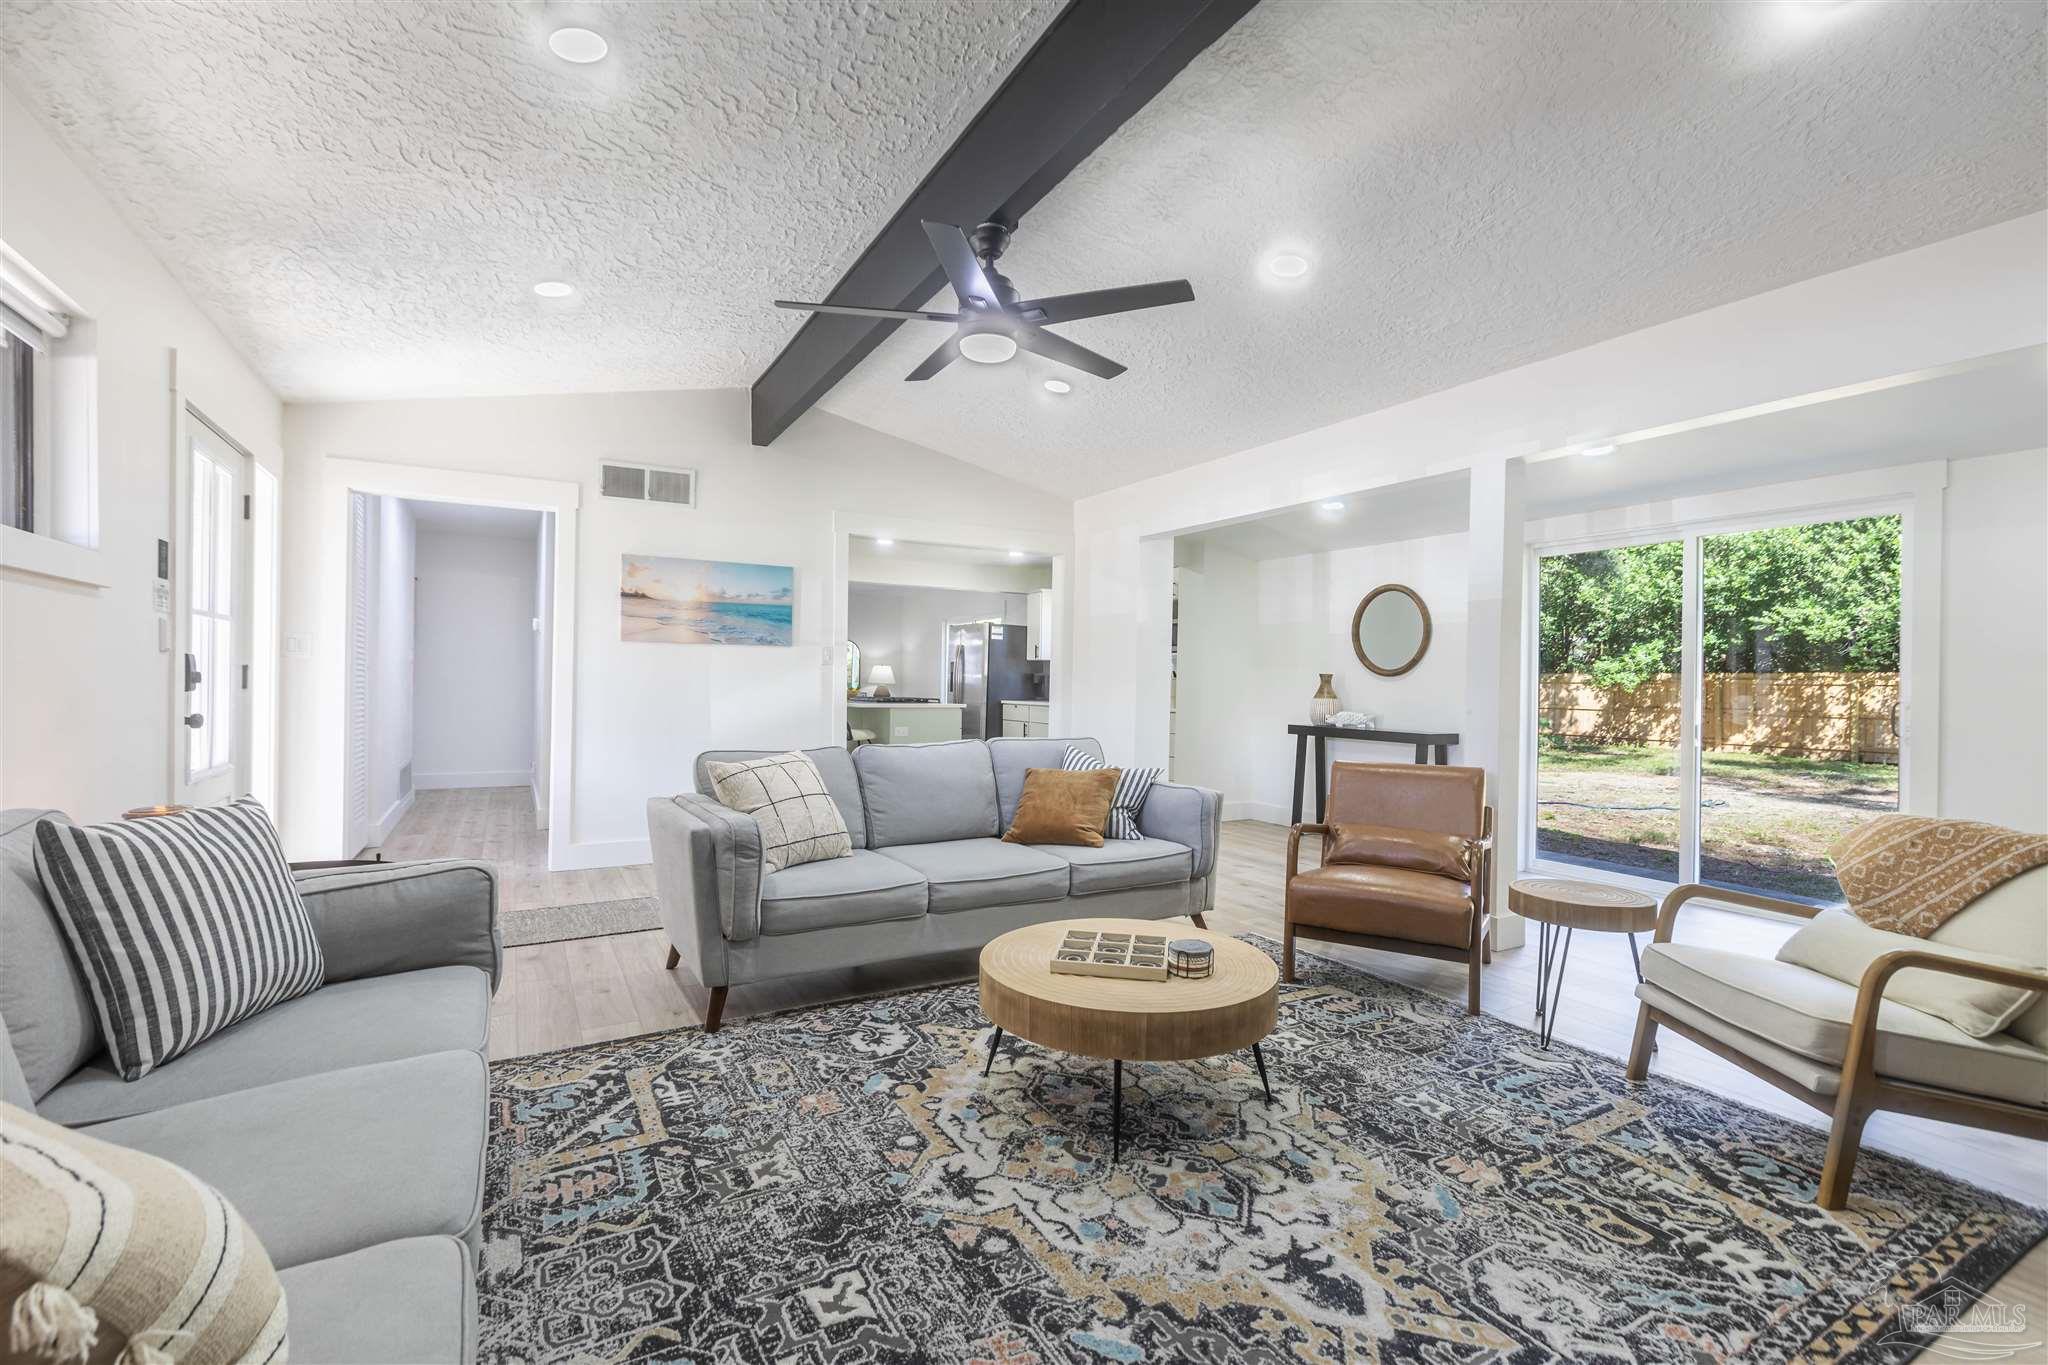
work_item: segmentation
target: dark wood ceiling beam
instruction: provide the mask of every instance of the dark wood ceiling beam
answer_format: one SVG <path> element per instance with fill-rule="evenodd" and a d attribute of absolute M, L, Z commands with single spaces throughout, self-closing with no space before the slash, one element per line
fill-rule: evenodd
<path fill-rule="evenodd" d="M 920 224 L 926 219 L 972 226 L 999 214 L 1015 223 L 1187 65 L 1253 7 L 1257 0 L 1072 0 L 825 298 L 824 302 L 918 309 L 946 283 Z M 813 313 L 751 387 L 753 444 L 767 446 L 887 337 L 899 323 Z"/>

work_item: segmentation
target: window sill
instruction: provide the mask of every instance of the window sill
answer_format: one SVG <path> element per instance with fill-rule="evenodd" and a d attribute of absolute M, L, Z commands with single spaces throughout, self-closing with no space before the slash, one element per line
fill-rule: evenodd
<path fill-rule="evenodd" d="M 110 587 L 101 551 L 10 527 L 0 526 L 0 567 L 94 588 Z"/>

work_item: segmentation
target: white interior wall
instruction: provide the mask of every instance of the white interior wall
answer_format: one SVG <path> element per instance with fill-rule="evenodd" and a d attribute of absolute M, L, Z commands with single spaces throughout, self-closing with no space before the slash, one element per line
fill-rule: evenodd
<path fill-rule="evenodd" d="M 1941 814 L 2048 833 L 2048 449 L 1951 461 L 1945 499 L 1942 653 Z"/>
<path fill-rule="evenodd" d="M 849 588 L 848 638 L 862 647 L 862 687 L 876 664 L 889 664 L 898 680 L 891 692 L 908 696 L 942 697 L 945 665 L 944 626 L 949 622 L 994 619 L 1017 625 L 1027 624 L 1027 594 L 1014 592 L 976 592 L 945 588 L 899 586 L 894 584 L 853 583 Z"/>
<path fill-rule="evenodd" d="M 573 770 L 552 774 L 565 789 L 571 816 L 550 832 L 566 866 L 602 866 L 646 862 L 645 801 L 687 787 L 693 755 L 711 747 L 786 747 L 836 742 L 833 703 L 843 685 L 843 659 L 833 627 L 834 516 L 999 526 L 1064 545 L 1072 522 L 1072 503 L 825 413 L 810 412 L 766 449 L 750 444 L 747 392 L 730 390 L 304 405 L 287 409 L 286 633 L 311 641 L 338 640 L 346 586 L 324 582 L 329 456 L 435 469 L 574 482 L 583 490 L 575 528 Z M 629 552 L 790 564 L 796 569 L 795 645 L 789 648 L 624 643 L 619 639 L 619 558 Z M 322 649 L 291 661 L 283 718 L 288 846 L 295 856 L 323 856 L 341 843 L 343 668 Z M 696 467 L 701 499 L 695 509 L 602 499 L 596 488 L 597 465 L 602 458 Z"/>
<path fill-rule="evenodd" d="M 1052 587 L 1052 570 L 1049 563 L 1002 564 L 974 563 L 919 554 L 919 546 L 902 544 L 890 549 L 872 549 L 863 542 L 855 542 L 848 552 L 849 578 L 862 582 L 983 592 L 1028 592 Z"/>
<path fill-rule="evenodd" d="M 415 785 L 422 789 L 529 786 L 534 782 L 535 720 L 534 607 L 538 593 L 535 545 L 531 537 L 467 533 L 425 525 L 418 534 L 418 611 L 415 680 Z"/>
<path fill-rule="evenodd" d="M 551 665 L 554 633 L 553 610 L 553 514 L 543 514 L 534 538 L 535 576 L 533 651 L 534 696 L 533 717 L 533 765 L 532 792 L 538 828 L 547 828 L 550 757 Z"/>
<path fill-rule="evenodd" d="M 417 533 L 412 510 L 402 498 L 372 497 L 368 553 L 371 605 L 369 674 L 371 843 L 382 845 L 411 806 L 414 784 L 407 770 L 414 760 L 415 571 Z"/>
<path fill-rule="evenodd" d="M 182 393 L 272 471 L 282 473 L 282 405 L 122 221 L 117 212 L 10 92 L 0 87 L 0 238 L 73 300 L 95 332 L 93 423 L 97 458 L 98 546 L 94 574 L 105 586 L 91 587 L 6 568 L 0 574 L 0 805 L 62 808 L 78 819 L 110 819 L 129 807 L 169 799 L 173 656 L 159 647 L 158 616 L 152 601 L 158 539 L 172 538 L 172 352 Z"/>
<path fill-rule="evenodd" d="M 1518 455 L 1531 455 L 1893 376 L 1929 370 L 2048 341 L 2041 244 L 2048 217 L 2034 215 L 1768 292 L 1167 475 L 1079 500 L 1075 505 L 1071 651 L 1066 656 L 1074 729 L 1145 762 L 1164 762 L 1170 681 L 1164 625 L 1171 588 L 1171 535 Z"/>
<path fill-rule="evenodd" d="M 1383 729 L 1461 731 L 1466 688 L 1466 537 L 1465 533 L 1258 561 L 1206 549 L 1178 569 L 1180 616 L 1174 778 L 1224 791 L 1226 817 L 1284 822 L 1289 818 L 1294 748 L 1283 727 L 1304 722 L 1321 673 L 1331 673 L 1342 707 L 1374 713 Z M 1350 638 L 1351 616 L 1366 593 L 1387 582 L 1413 587 L 1430 611 L 1433 635 L 1423 659 L 1407 674 L 1392 678 L 1375 675 L 1357 660 Z M 1328 746 L 1333 761 L 1409 762 L 1412 748 L 1334 740 Z"/>

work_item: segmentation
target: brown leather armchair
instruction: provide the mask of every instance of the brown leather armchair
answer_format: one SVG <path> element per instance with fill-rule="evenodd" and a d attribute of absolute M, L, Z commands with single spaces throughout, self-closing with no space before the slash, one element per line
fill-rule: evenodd
<path fill-rule="evenodd" d="M 1468 963 L 1468 1013 L 1480 1013 L 1480 967 L 1491 960 L 1489 890 L 1492 866 L 1492 811 L 1485 801 L 1485 770 L 1471 767 L 1337 762 L 1333 766 L 1324 822 L 1293 825 L 1287 851 L 1283 978 L 1293 982 L 1296 937 Z M 1299 843 L 1304 832 L 1320 835 L 1323 853 L 1317 868 L 1299 872 Z"/>

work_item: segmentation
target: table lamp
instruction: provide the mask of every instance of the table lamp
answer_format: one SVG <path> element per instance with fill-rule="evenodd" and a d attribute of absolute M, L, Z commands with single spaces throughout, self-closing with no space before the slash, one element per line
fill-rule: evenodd
<path fill-rule="evenodd" d="M 887 699 L 890 695 L 890 687 L 896 681 L 892 666 L 877 664 L 870 671 L 868 680 L 874 697 L 878 699 Z"/>

